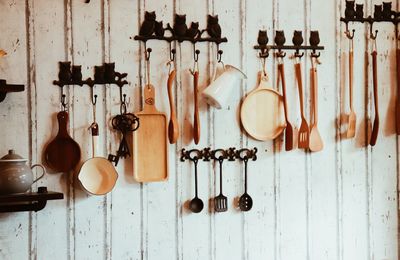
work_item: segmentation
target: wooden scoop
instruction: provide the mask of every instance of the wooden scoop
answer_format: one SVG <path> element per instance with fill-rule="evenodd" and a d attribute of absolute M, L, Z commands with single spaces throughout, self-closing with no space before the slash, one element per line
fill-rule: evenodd
<path fill-rule="evenodd" d="M 317 127 L 318 121 L 318 88 L 317 69 L 313 66 L 311 69 L 311 81 L 312 101 L 313 115 L 314 119 L 310 132 L 309 150 L 314 152 L 321 151 L 323 148 L 323 142 Z"/>
<path fill-rule="evenodd" d="M 68 114 L 66 111 L 62 111 L 57 114 L 57 117 L 59 126 L 59 130 L 57 135 L 54 140 L 49 143 L 45 150 L 45 159 L 49 167 L 54 170 L 58 172 L 67 172 L 73 170 L 79 162 L 81 157 L 81 153 L 79 145 L 70 137 L 67 130 L 68 118 Z"/>
<path fill-rule="evenodd" d="M 168 130 L 167 125 L 167 119 L 166 114 L 158 111 L 155 106 L 155 91 L 153 85 L 146 85 L 144 89 L 144 96 L 145 100 L 143 110 L 135 114 L 139 117 L 140 122 L 140 126 L 137 130 L 133 132 L 133 147 L 134 151 L 133 156 L 133 168 L 136 181 L 141 182 L 148 182 L 165 181 L 168 177 L 168 141 L 167 134 Z"/>
<path fill-rule="evenodd" d="M 170 119 L 168 127 L 168 132 L 169 142 L 172 144 L 176 143 L 177 140 L 179 135 L 179 127 L 176 115 L 174 100 L 173 96 L 172 87 L 176 74 L 176 70 L 172 70 L 169 75 L 168 80 L 167 86 L 168 88 L 168 93 L 170 108 Z"/>

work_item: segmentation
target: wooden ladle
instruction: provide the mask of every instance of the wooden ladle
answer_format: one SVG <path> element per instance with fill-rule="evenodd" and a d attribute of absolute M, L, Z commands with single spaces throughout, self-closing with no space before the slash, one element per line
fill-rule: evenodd
<path fill-rule="evenodd" d="M 57 114 L 59 129 L 57 135 L 47 146 L 44 153 L 45 159 L 49 167 L 54 170 L 58 172 L 67 172 L 73 170 L 79 162 L 81 157 L 81 153 L 79 145 L 70 137 L 67 130 L 67 126 L 69 117 L 67 111 L 62 111 Z"/>

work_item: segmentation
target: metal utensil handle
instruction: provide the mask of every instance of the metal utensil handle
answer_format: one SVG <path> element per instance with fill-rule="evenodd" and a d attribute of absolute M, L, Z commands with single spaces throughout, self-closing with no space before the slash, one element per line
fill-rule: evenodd
<path fill-rule="evenodd" d="M 378 99 L 378 88 L 377 69 L 377 52 L 375 51 L 372 52 L 373 64 L 373 89 L 374 101 L 375 117 L 378 118 L 379 118 Z"/>
<path fill-rule="evenodd" d="M 222 184 L 223 180 L 222 179 L 222 167 L 223 159 L 221 158 L 222 159 L 218 159 L 220 168 L 220 195 L 222 195 Z"/>
<path fill-rule="evenodd" d="M 245 183 L 245 193 L 247 193 L 247 168 L 248 158 L 246 157 L 244 158 L 245 170 L 245 181 L 244 179 Z"/>
<path fill-rule="evenodd" d="M 193 161 L 195 166 L 195 196 L 197 199 L 198 195 L 198 179 L 197 170 L 198 160 L 196 157 Z"/>
<path fill-rule="evenodd" d="M 40 164 L 35 164 L 31 166 L 31 170 L 32 169 L 35 167 L 40 167 L 42 170 L 42 175 L 34 180 L 33 183 L 37 182 L 39 180 L 44 177 L 44 176 L 46 172 L 46 170 L 44 166 Z"/>

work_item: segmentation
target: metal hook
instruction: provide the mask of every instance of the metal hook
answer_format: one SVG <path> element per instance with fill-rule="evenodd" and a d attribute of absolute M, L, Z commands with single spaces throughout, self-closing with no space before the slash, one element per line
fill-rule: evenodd
<path fill-rule="evenodd" d="M 217 59 L 218 63 L 221 63 L 222 61 L 222 57 L 223 51 L 222 50 L 218 50 L 217 55 Z"/>
<path fill-rule="evenodd" d="M 93 97 L 92 95 L 92 104 L 95 106 L 97 102 L 97 95 L 96 93 Z"/>
<path fill-rule="evenodd" d="M 172 63 L 175 59 L 176 49 L 174 48 L 172 48 L 172 42 L 169 42 L 170 56 L 170 60 Z"/>
<path fill-rule="evenodd" d="M 278 52 L 276 54 L 277 57 L 280 58 L 284 58 L 286 56 L 286 52 L 282 51 L 283 50 L 278 50 Z"/>
<path fill-rule="evenodd" d="M 370 26 L 370 39 L 375 40 L 376 40 L 378 32 L 378 30 L 375 30 L 375 34 L 373 34 L 373 23 L 371 23 Z"/>
<path fill-rule="evenodd" d="M 152 49 L 151 48 L 147 48 L 145 51 L 145 57 L 146 61 L 149 61 L 150 59 L 150 55 L 152 51 Z"/>
<path fill-rule="evenodd" d="M 64 94 L 62 94 L 61 99 L 61 104 L 64 112 L 65 111 L 67 110 L 67 105 L 69 105 L 65 102 L 66 98 L 66 95 Z"/>
<path fill-rule="evenodd" d="M 261 57 L 261 61 L 262 65 L 263 76 L 265 77 L 269 76 L 267 75 L 266 64 L 266 58 L 268 57 Z"/>
<path fill-rule="evenodd" d="M 345 32 L 344 32 L 347 38 L 351 40 L 354 38 L 355 30 L 355 29 L 352 30 L 352 34 L 349 30 L 348 22 L 344 23 L 346 24 L 346 28 Z"/>
<path fill-rule="evenodd" d="M 318 59 L 320 57 L 321 53 L 320 52 L 316 52 L 316 51 L 314 48 L 311 53 L 311 58 L 315 58 Z"/>
<path fill-rule="evenodd" d="M 264 47 L 266 48 L 261 48 L 261 52 L 260 50 L 259 57 L 262 58 L 268 58 L 269 56 L 269 51 L 268 47 Z"/>
<path fill-rule="evenodd" d="M 301 53 L 301 55 L 299 49 L 296 49 L 295 54 L 294 52 L 294 57 L 301 59 L 304 55 L 304 52 Z"/>
<path fill-rule="evenodd" d="M 194 61 L 197 62 L 198 62 L 198 58 L 200 53 L 200 50 L 196 49 L 194 43 L 193 45 L 194 55 L 193 53 L 194 57 Z"/>

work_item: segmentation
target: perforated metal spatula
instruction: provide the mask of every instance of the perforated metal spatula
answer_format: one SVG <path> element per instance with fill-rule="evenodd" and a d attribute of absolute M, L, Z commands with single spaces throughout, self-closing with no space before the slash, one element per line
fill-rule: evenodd
<path fill-rule="evenodd" d="M 220 169 L 220 192 L 218 196 L 214 198 L 214 208 L 215 212 L 223 212 L 227 211 L 228 207 L 227 206 L 227 197 L 222 194 L 222 181 L 223 183 L 222 174 L 222 170 L 223 158 L 219 158 L 218 160 Z"/>

